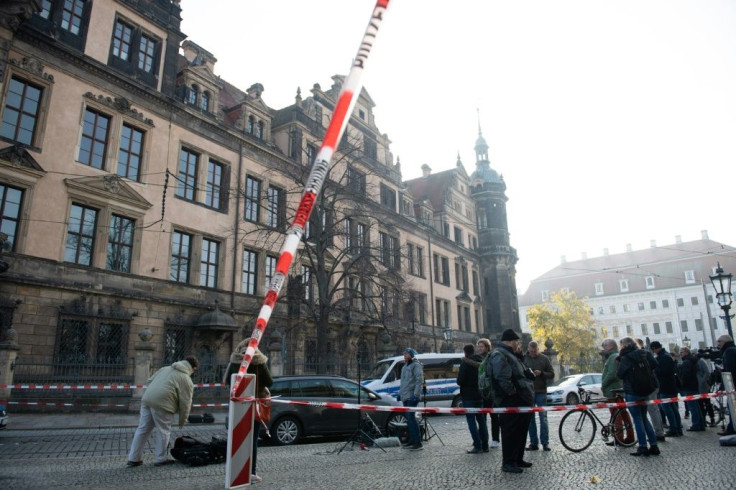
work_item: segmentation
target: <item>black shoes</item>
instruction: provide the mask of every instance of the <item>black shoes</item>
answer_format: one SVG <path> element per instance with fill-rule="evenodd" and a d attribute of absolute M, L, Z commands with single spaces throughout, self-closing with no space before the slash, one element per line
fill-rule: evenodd
<path fill-rule="evenodd" d="M 637 457 L 641 456 L 648 457 L 650 454 L 649 449 L 645 446 L 639 446 L 636 452 L 632 453 L 630 453 L 631 455 Z"/>
<path fill-rule="evenodd" d="M 546 451 L 551 451 L 551 447 L 550 449 L 549 445 L 543 445 L 543 450 Z"/>
<path fill-rule="evenodd" d="M 719 436 L 724 436 L 736 434 L 736 432 L 732 431 L 727 430 L 729 429 L 723 429 L 725 430 L 718 431 L 717 434 Z"/>
<path fill-rule="evenodd" d="M 135 467 L 140 466 L 144 463 L 141 461 L 127 461 L 126 464 L 129 467 Z"/>
<path fill-rule="evenodd" d="M 700 428 L 695 427 L 691 427 L 687 429 L 685 429 L 689 432 L 701 432 L 706 430 L 704 427 Z"/>
<path fill-rule="evenodd" d="M 163 466 L 172 464 L 176 463 L 176 460 L 170 459 L 163 461 L 154 463 L 154 466 Z"/>
<path fill-rule="evenodd" d="M 682 431 L 676 431 L 670 430 L 665 433 L 666 438 L 667 437 L 679 437 L 683 436 L 683 435 Z"/>
<path fill-rule="evenodd" d="M 539 449 L 538 445 L 534 444 L 529 444 L 529 446 L 525 449 L 528 451 L 536 451 Z"/>
<path fill-rule="evenodd" d="M 522 473 L 523 471 L 522 469 L 517 466 L 510 464 L 503 464 L 502 466 L 502 470 L 503 472 L 512 473 Z"/>
<path fill-rule="evenodd" d="M 415 451 L 422 450 L 424 449 L 422 444 L 414 444 L 416 445 L 412 445 L 409 449 Z"/>
<path fill-rule="evenodd" d="M 652 445 L 654 446 L 650 446 L 649 451 L 649 455 L 652 456 L 656 456 L 660 455 L 660 451 L 657 445 Z"/>
<path fill-rule="evenodd" d="M 522 468 L 530 468 L 534 465 L 532 463 L 528 462 L 522 460 L 522 461 L 516 463 L 517 467 Z"/>
<path fill-rule="evenodd" d="M 477 448 L 474 447 L 474 448 L 467 450 L 467 453 L 470 454 L 479 454 L 483 452 L 481 449 Z M 486 451 L 487 453 L 487 450 Z"/>

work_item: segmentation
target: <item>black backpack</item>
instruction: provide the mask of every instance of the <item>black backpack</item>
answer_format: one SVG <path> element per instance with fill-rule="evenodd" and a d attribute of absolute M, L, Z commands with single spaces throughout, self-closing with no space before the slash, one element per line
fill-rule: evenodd
<path fill-rule="evenodd" d="M 227 449 L 227 440 L 215 437 L 209 443 L 201 441 L 189 436 L 179 436 L 175 441 L 174 446 L 170 451 L 172 456 L 177 460 L 190 466 L 201 466 L 214 463 L 220 463 L 225 462 Z"/>
<path fill-rule="evenodd" d="M 647 396 L 654 392 L 657 386 L 652 369 L 648 361 L 648 356 L 646 351 L 640 350 L 642 351 L 637 352 L 637 359 L 633 360 L 633 364 L 628 378 L 631 380 L 631 386 L 634 394 L 640 396 Z"/>

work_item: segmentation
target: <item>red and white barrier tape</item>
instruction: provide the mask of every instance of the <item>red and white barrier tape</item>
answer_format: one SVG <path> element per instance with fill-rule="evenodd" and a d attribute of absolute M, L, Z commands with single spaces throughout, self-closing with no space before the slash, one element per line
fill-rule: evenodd
<path fill-rule="evenodd" d="M 367 60 L 375 41 L 380 25 L 389 6 L 389 0 L 377 0 L 373 9 L 370 20 L 350 70 L 343 84 L 321 146 L 315 158 L 293 221 L 285 237 L 270 284 L 253 330 L 238 373 L 244 376 L 266 327 L 295 255 L 316 200 L 328 174 L 330 163 L 348 123 L 362 86 L 361 79 Z M 231 392 L 233 399 L 243 394 L 242 377 L 233 386 Z"/>
<path fill-rule="evenodd" d="M 68 407 L 73 407 L 80 408 L 84 407 L 93 408 L 113 408 L 128 407 L 128 404 L 86 404 L 62 402 L 39 402 L 17 401 L 8 401 L 6 405 L 27 406 L 45 406 Z M 228 407 L 229 403 L 213 403 L 193 404 L 192 408 L 211 407 Z"/>
<path fill-rule="evenodd" d="M 144 389 L 148 385 L 117 384 L 105 385 L 82 384 L 78 385 L 60 384 L 34 384 L 14 384 L 8 385 L 4 384 L 0 384 L 0 389 L 21 389 L 44 390 L 116 390 L 139 389 Z M 222 383 L 199 383 L 194 385 L 194 388 L 202 388 L 227 387 Z"/>
<path fill-rule="evenodd" d="M 651 400 L 644 400 L 628 402 L 598 403 L 571 405 L 524 407 L 471 408 L 412 407 L 362 405 L 346 403 L 320 402 L 310 402 L 277 398 L 269 399 L 275 403 L 343 409 L 388 412 L 411 412 L 437 414 L 453 414 L 457 415 L 468 414 L 488 414 L 552 412 L 591 409 L 618 408 L 624 408 L 637 405 L 641 406 L 653 404 L 671 403 L 681 401 L 690 401 L 708 398 L 715 398 L 732 392 L 721 391 L 719 392 Z"/>

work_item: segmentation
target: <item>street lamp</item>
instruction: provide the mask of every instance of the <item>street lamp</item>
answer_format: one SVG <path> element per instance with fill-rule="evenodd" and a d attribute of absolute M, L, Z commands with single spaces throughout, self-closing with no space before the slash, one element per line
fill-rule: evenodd
<path fill-rule="evenodd" d="M 683 346 L 688 348 L 689 349 L 691 345 L 691 340 L 686 336 L 682 339 L 683 345 Z"/>
<path fill-rule="evenodd" d="M 454 347 L 452 343 L 453 335 L 453 331 L 451 327 L 448 326 L 443 329 L 443 335 L 446 341 L 449 345 L 451 350 L 454 350 Z"/>
<path fill-rule="evenodd" d="M 719 263 L 718 263 L 715 276 L 709 276 L 715 290 L 718 303 L 724 312 L 724 316 L 720 317 L 725 321 L 729 336 L 733 337 L 731 322 L 731 316 L 729 313 L 730 306 L 732 302 L 731 283 L 732 285 L 732 273 L 725 274 Z"/>

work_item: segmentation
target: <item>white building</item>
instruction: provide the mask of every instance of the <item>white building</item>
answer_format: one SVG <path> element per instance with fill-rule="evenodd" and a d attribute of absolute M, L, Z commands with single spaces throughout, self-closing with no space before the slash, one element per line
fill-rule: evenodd
<path fill-rule="evenodd" d="M 519 297 L 520 320 L 522 331 L 530 333 L 527 313 L 530 307 L 548 300 L 551 293 L 561 290 L 571 291 L 588 302 L 598 336 L 619 339 L 628 336 L 658 340 L 671 351 L 689 340 L 693 348 L 713 346 L 717 337 L 728 332 L 709 277 L 714 274 L 719 263 L 726 273 L 736 271 L 736 248 L 709 240 L 707 231 L 702 231 L 700 240 L 684 242 L 677 236 L 674 244 L 661 247 L 652 242 L 650 248 L 634 251 L 629 244 L 625 253 L 609 255 L 606 248 L 603 256 L 568 262 L 563 258 L 560 265 L 533 280 L 527 291 Z"/>

